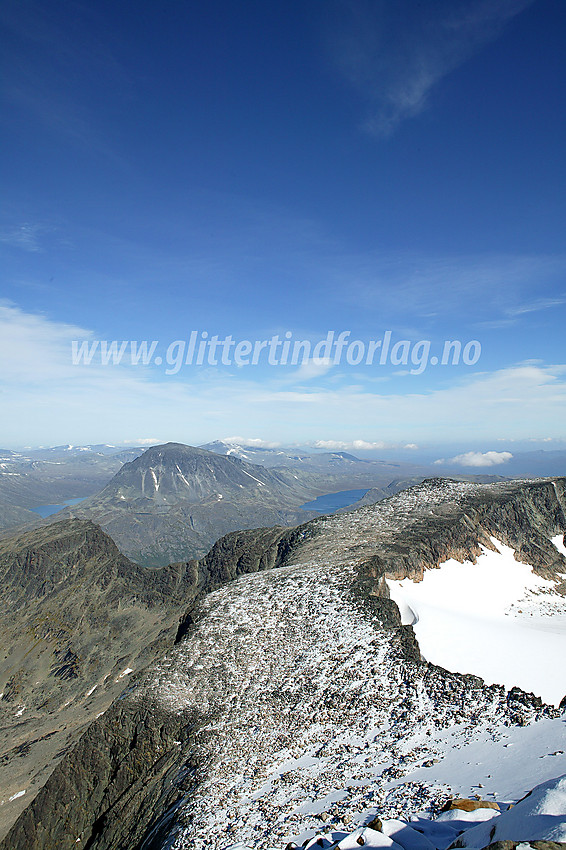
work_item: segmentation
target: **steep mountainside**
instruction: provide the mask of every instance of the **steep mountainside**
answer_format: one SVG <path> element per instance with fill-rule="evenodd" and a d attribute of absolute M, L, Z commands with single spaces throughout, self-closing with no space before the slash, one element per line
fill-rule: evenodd
<path fill-rule="evenodd" d="M 96 521 L 110 534 L 123 552 L 141 564 L 155 566 L 204 554 L 219 537 L 232 530 L 278 524 L 295 525 L 315 515 L 300 510 L 300 505 L 307 501 L 318 487 L 288 470 L 268 470 L 233 457 L 226 457 L 180 444 L 169 443 L 148 450 L 141 457 L 125 465 L 101 492 L 65 513 Z"/>
<path fill-rule="evenodd" d="M 197 568 L 204 575 L 237 578 L 189 607 L 179 634 L 180 642 L 133 682 L 108 711 L 91 725 L 74 750 L 62 761 L 0 847 L 4 850 L 64 850 L 79 845 L 94 850 L 145 850 L 193 848 L 281 847 L 292 838 L 300 842 L 322 829 L 344 829 L 350 818 L 393 817 L 434 808 L 451 789 L 448 783 L 436 778 L 452 755 L 471 777 L 468 797 L 481 770 L 482 784 L 491 780 L 490 765 L 469 767 L 474 749 L 490 741 L 502 753 L 513 727 L 550 723 L 560 713 L 531 694 L 483 683 L 478 677 L 450 673 L 423 660 L 411 626 L 402 624 L 397 606 L 388 597 L 388 580 L 420 577 L 449 558 L 474 559 L 497 538 L 509 546 L 540 575 L 560 586 L 566 562 L 552 540 L 566 531 L 566 480 L 481 485 L 431 480 L 380 503 L 346 514 L 320 518 L 294 529 L 266 529 L 232 534 L 219 541 Z M 540 782 L 560 773 L 558 751 L 535 765 Z M 529 765 L 522 765 L 523 781 L 528 782 Z"/>
<path fill-rule="evenodd" d="M 2 610 L 0 629 L 0 683 L 2 723 L 0 730 L 1 761 L 0 766 L 0 829 L 4 829 L 27 803 L 24 795 L 7 805 L 7 801 L 25 787 L 28 798 L 40 787 L 53 767 L 53 759 L 77 739 L 79 732 L 119 694 L 130 671 L 142 668 L 175 637 L 180 614 L 199 586 L 196 565 L 181 565 L 149 573 L 123 557 L 111 539 L 91 522 L 70 520 L 0 542 L 0 594 Z"/>
<path fill-rule="evenodd" d="M 0 496 L 0 535 L 4 532 L 9 533 L 9 530 L 20 527 L 34 527 L 40 525 L 41 521 L 39 516 L 31 511 L 12 503 L 13 502 Z"/>

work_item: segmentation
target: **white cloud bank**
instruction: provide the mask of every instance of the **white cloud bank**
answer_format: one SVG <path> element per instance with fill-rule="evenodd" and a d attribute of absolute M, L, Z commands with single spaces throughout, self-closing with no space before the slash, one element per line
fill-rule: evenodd
<path fill-rule="evenodd" d="M 356 449 L 361 450 L 379 450 L 387 448 L 387 444 L 381 441 L 371 442 L 359 439 L 351 441 L 329 440 L 318 440 L 314 442 L 314 447 L 332 451 L 335 450 L 339 450 L 344 451 Z"/>
<path fill-rule="evenodd" d="M 461 454 L 449 459 L 439 459 L 434 463 L 439 464 L 454 464 L 469 467 L 490 467 L 500 465 L 508 462 L 513 457 L 512 453 L 505 451 L 501 452 L 493 451 L 488 451 L 484 453 L 479 452 L 469 451 L 469 452 Z"/>
<path fill-rule="evenodd" d="M 353 450 L 364 451 L 368 451 L 392 449 L 405 449 L 414 450 L 418 449 L 418 445 L 414 443 L 403 444 L 393 443 L 389 443 L 382 441 L 369 441 L 362 439 L 354 439 L 350 441 L 336 440 L 317 440 L 312 444 L 314 448 L 324 449 L 330 451 L 349 451 Z"/>
<path fill-rule="evenodd" d="M 46 444 L 118 443 L 131 439 L 132 432 L 160 435 L 164 439 L 200 445 L 229 430 L 234 434 L 249 434 L 250 422 L 264 445 L 314 444 L 327 449 L 376 450 L 418 442 L 491 441 L 503 436 L 509 439 L 527 439 L 540 432 L 551 438 L 562 438 L 566 409 L 566 366 L 528 363 L 494 371 L 454 377 L 453 383 L 417 392 L 418 383 L 411 382 L 412 392 L 377 393 L 375 383 L 325 387 L 282 386 L 277 370 L 258 372 L 250 369 L 233 372 L 194 368 L 173 379 L 157 369 L 122 366 L 72 366 L 71 340 L 93 338 L 92 331 L 25 312 L 14 305 L 0 302 L 0 397 L 5 412 L 0 433 L 0 445 L 7 447 Z M 379 434 L 379 440 L 372 441 L 371 434 Z M 366 439 L 358 437 L 362 428 Z"/>
<path fill-rule="evenodd" d="M 238 436 L 234 436 L 232 437 L 228 437 L 222 438 L 222 442 L 232 445 L 237 445 L 258 448 L 266 448 L 270 449 L 277 448 L 281 445 L 279 442 L 275 442 L 269 441 L 259 438 L 244 437 Z"/>

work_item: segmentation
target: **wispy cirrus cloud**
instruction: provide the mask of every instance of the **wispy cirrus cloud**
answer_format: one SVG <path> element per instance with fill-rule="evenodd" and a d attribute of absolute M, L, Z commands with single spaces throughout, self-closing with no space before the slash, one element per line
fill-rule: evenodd
<path fill-rule="evenodd" d="M 19 248 L 31 253 L 37 253 L 43 250 L 41 244 L 40 235 L 48 229 L 43 225 L 24 222 L 8 227 L 4 227 L 0 228 L 0 242 L 14 247 Z"/>
<path fill-rule="evenodd" d="M 566 296 L 562 296 L 551 298 L 543 298 L 537 299 L 529 303 L 522 304 L 508 309 L 508 312 L 511 317 L 519 317 L 517 316 L 549 309 L 566 304 Z"/>
<path fill-rule="evenodd" d="M 445 77 L 497 37 L 507 22 L 528 7 L 535 0 L 448 0 L 434 4 L 416 4 L 410 0 L 401 0 L 389 6 L 364 0 L 339 3 L 340 33 L 334 31 L 329 37 L 333 57 L 345 77 L 359 90 L 369 103 L 371 113 L 363 125 L 367 131 L 377 136 L 389 136 L 404 121 L 421 113 L 428 105 L 432 90 Z"/>
<path fill-rule="evenodd" d="M 377 310 L 390 321 L 401 320 L 406 325 L 451 315 L 464 315 L 479 328 L 506 327 L 516 323 L 529 313 L 559 307 L 566 303 L 566 295 L 562 294 L 564 276 L 566 272 L 566 256 L 562 254 L 550 255 L 511 254 L 505 253 L 448 255 L 441 256 L 404 253 L 387 255 L 368 252 L 364 255 L 344 255 L 335 257 L 326 274 L 336 298 L 349 303 L 354 303 L 367 310 Z"/>
<path fill-rule="evenodd" d="M 486 321 L 479 323 L 478 326 L 487 329 L 494 329 L 511 327 L 517 324 L 526 316 L 535 313 L 551 309 L 556 309 L 566 304 L 566 296 L 560 295 L 555 297 L 539 298 L 531 301 L 503 307 L 503 314 L 500 318 Z"/>

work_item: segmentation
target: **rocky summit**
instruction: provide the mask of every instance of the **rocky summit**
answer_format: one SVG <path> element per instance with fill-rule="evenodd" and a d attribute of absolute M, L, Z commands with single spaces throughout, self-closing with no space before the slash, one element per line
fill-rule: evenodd
<path fill-rule="evenodd" d="M 522 796 L 535 784 L 564 772 L 562 708 L 546 705 L 535 695 L 437 667 L 423 658 L 411 625 L 403 625 L 398 607 L 389 597 L 388 581 L 410 578 L 417 581 L 450 558 L 474 561 L 496 539 L 514 550 L 517 562 L 527 563 L 560 594 L 566 560 L 553 542 L 566 531 L 566 481 L 562 479 L 486 484 L 443 481 L 439 478 L 347 514 L 319 518 L 293 529 L 280 528 L 238 532 L 221 539 L 194 569 L 218 582 L 214 590 L 189 602 L 174 644 L 131 682 L 105 713 L 93 721 L 73 749 L 63 757 L 0 846 L 4 850 L 87 847 L 91 850 L 164 850 L 245 848 L 260 850 L 290 846 L 397 846 L 374 828 L 378 824 L 440 811 L 449 795 L 470 798 L 480 787 L 497 797 L 497 782 L 508 782 L 501 793 Z M 446 848 L 457 836 L 457 828 L 439 822 L 420 848 Z"/>

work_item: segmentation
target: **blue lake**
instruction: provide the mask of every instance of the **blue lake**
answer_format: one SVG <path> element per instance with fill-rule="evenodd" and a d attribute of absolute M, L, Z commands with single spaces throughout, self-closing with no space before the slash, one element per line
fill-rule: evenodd
<path fill-rule="evenodd" d="M 65 500 L 62 504 L 52 505 L 43 505 L 30 509 L 34 512 L 38 514 L 43 518 L 45 518 L 63 509 L 65 507 L 83 502 L 86 497 Z"/>
<path fill-rule="evenodd" d="M 368 492 L 368 488 L 364 489 L 357 489 L 341 491 L 324 495 L 310 502 L 306 503 L 301 506 L 302 509 L 312 511 L 318 511 L 322 513 L 330 513 L 340 508 L 349 506 L 360 499 Z"/>

